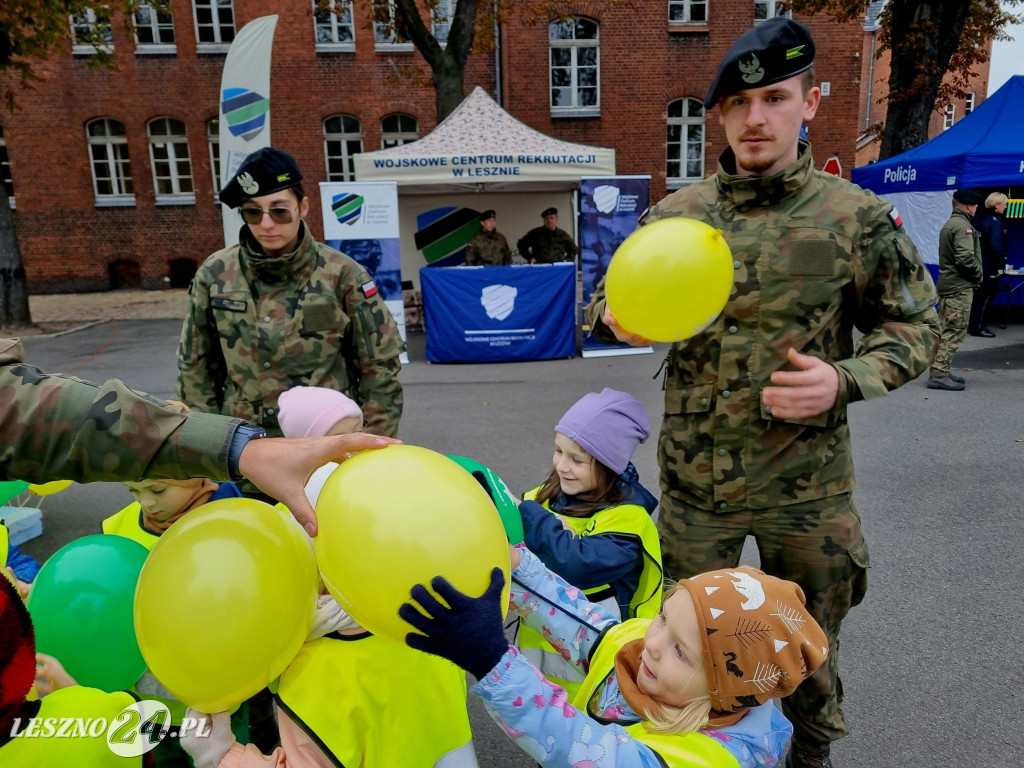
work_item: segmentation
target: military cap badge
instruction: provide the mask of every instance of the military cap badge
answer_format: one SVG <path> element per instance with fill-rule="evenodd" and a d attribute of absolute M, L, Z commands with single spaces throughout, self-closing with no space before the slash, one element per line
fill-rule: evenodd
<path fill-rule="evenodd" d="M 755 54 L 751 54 L 750 60 L 746 64 L 743 60 L 738 61 L 738 67 L 742 74 L 743 81 L 747 83 L 754 84 L 758 82 L 763 78 L 765 71 L 758 58 Z"/>
<path fill-rule="evenodd" d="M 238 184 L 247 195 L 253 195 L 259 191 L 259 186 L 250 173 L 244 172 L 237 177 Z"/>

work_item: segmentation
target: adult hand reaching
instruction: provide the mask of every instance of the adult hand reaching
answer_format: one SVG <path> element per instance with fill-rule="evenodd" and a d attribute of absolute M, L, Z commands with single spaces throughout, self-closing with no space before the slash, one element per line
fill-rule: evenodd
<path fill-rule="evenodd" d="M 239 471 L 270 496 L 284 503 L 311 536 L 315 536 L 318 529 L 315 515 L 303 489 L 314 470 L 331 461 L 342 462 L 353 454 L 363 450 L 383 448 L 393 444 L 401 444 L 400 440 L 363 433 L 353 433 L 345 435 L 303 438 L 269 438 L 250 440 L 243 449 L 239 458 Z"/>
<path fill-rule="evenodd" d="M 644 337 L 630 333 L 618 325 L 614 316 L 611 312 L 606 301 L 602 317 L 602 321 L 619 341 L 634 346 L 649 346 L 653 344 L 653 341 Z"/>
<path fill-rule="evenodd" d="M 773 386 L 765 387 L 762 394 L 764 403 L 772 408 L 773 415 L 782 418 L 806 418 L 816 416 L 833 408 L 837 400 L 839 389 L 839 372 L 834 366 L 819 358 L 801 354 L 791 347 L 788 352 L 789 362 L 800 370 L 794 371 L 775 371 L 770 375 Z"/>

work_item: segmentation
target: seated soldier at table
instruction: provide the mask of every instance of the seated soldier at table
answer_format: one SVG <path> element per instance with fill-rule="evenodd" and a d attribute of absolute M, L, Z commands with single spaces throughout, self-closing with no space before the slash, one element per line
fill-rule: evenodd
<path fill-rule="evenodd" d="M 465 266 L 506 266 L 512 264 L 512 255 L 505 236 L 496 230 L 496 213 L 492 208 L 480 214 L 480 230 L 467 245 L 465 262 Z"/>

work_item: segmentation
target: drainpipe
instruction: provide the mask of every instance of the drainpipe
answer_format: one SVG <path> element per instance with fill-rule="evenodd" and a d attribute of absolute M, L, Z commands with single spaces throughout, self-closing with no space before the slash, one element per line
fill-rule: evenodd
<path fill-rule="evenodd" d="M 867 90 L 867 108 L 865 118 L 864 130 L 867 131 L 871 124 L 871 113 L 873 105 L 872 98 L 873 74 L 875 55 L 875 45 L 876 31 L 872 29 L 871 36 L 871 43 L 869 57 L 869 66 Z"/>

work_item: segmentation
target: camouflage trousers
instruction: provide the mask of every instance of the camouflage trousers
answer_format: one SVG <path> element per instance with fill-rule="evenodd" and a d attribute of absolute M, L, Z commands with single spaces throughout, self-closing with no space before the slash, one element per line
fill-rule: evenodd
<path fill-rule="evenodd" d="M 794 725 L 794 741 L 806 749 L 818 752 L 848 733 L 842 709 L 843 691 L 839 668 L 839 631 L 849 609 L 861 602 L 867 589 L 868 549 L 861 531 L 861 521 L 850 493 L 777 508 L 720 513 L 698 509 L 663 494 L 658 525 L 666 574 L 678 580 L 706 571 L 737 566 L 746 536 L 753 536 L 760 554 L 760 569 L 771 575 L 796 582 L 803 590 L 808 610 L 827 634 L 830 652 L 825 664 L 781 702 L 782 710 Z"/>
<path fill-rule="evenodd" d="M 939 315 L 941 326 L 939 343 L 936 355 L 932 363 L 930 375 L 937 378 L 945 377 L 949 374 L 952 359 L 964 340 L 968 329 L 973 291 L 967 290 L 939 297 Z"/>

